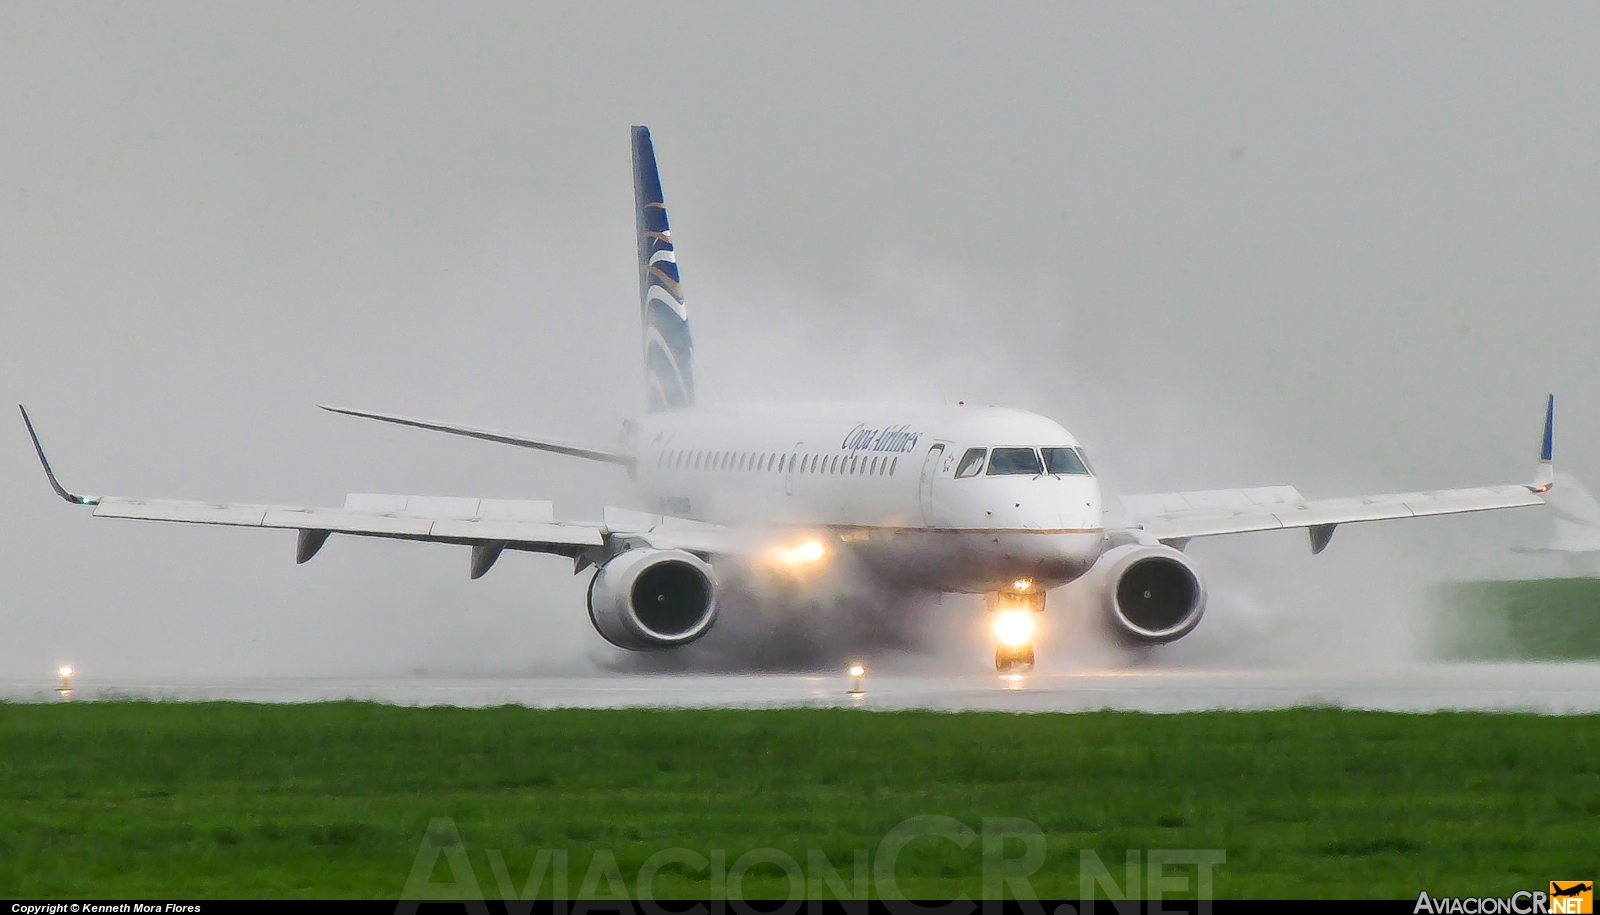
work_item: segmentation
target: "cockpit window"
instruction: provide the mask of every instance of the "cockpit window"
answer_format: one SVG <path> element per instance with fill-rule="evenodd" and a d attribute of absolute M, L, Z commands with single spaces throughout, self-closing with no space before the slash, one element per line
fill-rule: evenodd
<path fill-rule="evenodd" d="M 1038 453 L 1034 448 L 993 448 L 986 475 L 1037 475 L 1044 472 Z"/>
<path fill-rule="evenodd" d="M 1078 450 L 1069 448 L 1041 448 L 1047 472 L 1054 474 L 1090 475 L 1090 471 Z"/>
<path fill-rule="evenodd" d="M 959 479 L 974 476 L 980 473 L 982 469 L 986 450 L 985 448 L 969 448 L 963 455 L 956 470 L 955 477 Z"/>

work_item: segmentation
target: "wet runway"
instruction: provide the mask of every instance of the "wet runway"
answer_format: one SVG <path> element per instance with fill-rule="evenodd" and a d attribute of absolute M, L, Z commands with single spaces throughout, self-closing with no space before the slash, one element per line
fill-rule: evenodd
<path fill-rule="evenodd" d="M 1034 673 L 1008 679 L 994 674 L 943 677 L 868 673 L 860 697 L 850 695 L 847 675 L 742 674 L 738 675 L 601 675 L 585 677 L 508 679 L 395 678 L 297 678 L 196 681 L 98 681 L 87 678 L 74 683 L 74 700 L 128 698 L 186 701 L 222 700 L 286 703 L 357 699 L 405 705 L 583 707 L 859 707 L 869 709 L 997 710 L 1019 712 L 1062 712 L 1109 709 L 1173 712 L 1218 709 L 1261 709 L 1314 706 L 1413 711 L 1449 709 L 1522 710 L 1567 714 L 1600 711 L 1600 662 L 1567 663 L 1433 664 L 1374 670 L 1335 671 L 1150 669 Z M 0 681 L 0 698 L 12 701 L 59 701 L 53 681 Z"/>

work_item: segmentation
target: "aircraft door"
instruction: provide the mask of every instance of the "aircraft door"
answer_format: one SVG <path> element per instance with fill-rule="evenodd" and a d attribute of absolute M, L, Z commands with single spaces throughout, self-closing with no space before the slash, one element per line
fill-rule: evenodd
<path fill-rule="evenodd" d="M 935 443 L 929 449 L 922 468 L 919 483 L 919 499 L 925 524 L 932 527 L 935 523 L 935 514 L 933 500 L 933 486 L 941 464 L 945 447 L 943 443 Z"/>
<path fill-rule="evenodd" d="M 794 486 L 794 478 L 796 471 L 796 466 L 804 449 L 804 442 L 796 442 L 786 458 L 786 464 L 784 469 L 785 491 L 786 495 L 793 496 Z"/>

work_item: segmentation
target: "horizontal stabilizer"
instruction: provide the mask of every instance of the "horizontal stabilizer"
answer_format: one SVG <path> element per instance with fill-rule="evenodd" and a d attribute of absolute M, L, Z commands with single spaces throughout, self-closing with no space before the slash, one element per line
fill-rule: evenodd
<path fill-rule="evenodd" d="M 343 408 L 319 404 L 321 409 L 335 413 L 496 442 L 596 461 L 631 466 L 634 461 L 627 455 L 546 439 L 539 439 L 486 428 L 445 423 L 403 416 Z"/>

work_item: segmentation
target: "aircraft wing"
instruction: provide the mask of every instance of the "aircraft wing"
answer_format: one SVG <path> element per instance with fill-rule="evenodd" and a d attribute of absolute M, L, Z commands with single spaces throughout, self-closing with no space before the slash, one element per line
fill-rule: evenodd
<path fill-rule="evenodd" d="M 486 428 L 447 423 L 397 415 L 344 408 L 320 404 L 321 409 L 334 413 L 486 440 L 601 462 L 632 466 L 634 459 L 626 455 L 548 439 L 540 439 Z"/>
<path fill-rule="evenodd" d="M 750 539 L 727 527 L 607 507 L 601 523 L 555 520 L 552 502 L 538 501 L 367 494 L 349 494 L 340 507 L 313 507 L 132 498 L 78 494 L 65 489 L 54 474 L 25 408 L 21 412 L 52 489 L 65 501 L 92 508 L 95 517 L 292 530 L 298 531 L 297 563 L 313 558 L 332 533 L 472 546 L 471 576 L 478 579 L 506 549 L 560 555 L 574 560 L 575 572 L 606 558 L 628 541 L 665 549 L 680 549 L 703 554 L 748 552 Z"/>
<path fill-rule="evenodd" d="M 1130 530 L 1160 541 L 1184 541 L 1196 537 L 1291 528 L 1310 528 L 1314 553 L 1325 548 L 1336 524 L 1442 515 L 1540 505 L 1544 503 L 1543 493 L 1534 485 L 1514 484 L 1498 486 L 1314 500 L 1306 500 L 1291 486 L 1131 496 L 1122 500 L 1132 520 Z"/>
<path fill-rule="evenodd" d="M 1122 498 L 1132 524 L 1122 532 L 1141 539 L 1165 542 L 1179 547 L 1193 537 L 1293 528 L 1308 528 L 1313 553 L 1320 553 L 1328 545 L 1337 524 L 1432 516 L 1542 505 L 1556 480 L 1553 468 L 1553 398 L 1548 398 L 1539 468 L 1532 483 L 1315 500 L 1306 500 L 1292 485 L 1131 496 Z"/>

